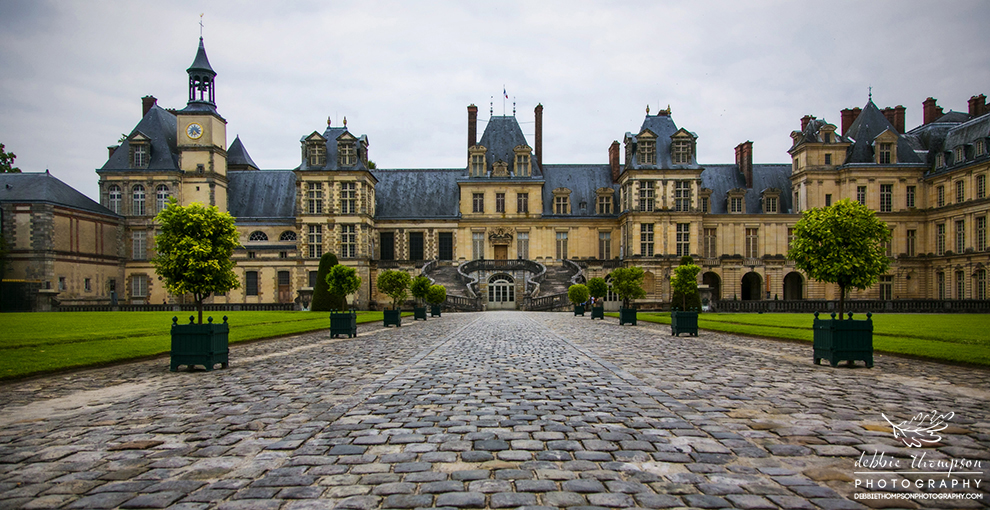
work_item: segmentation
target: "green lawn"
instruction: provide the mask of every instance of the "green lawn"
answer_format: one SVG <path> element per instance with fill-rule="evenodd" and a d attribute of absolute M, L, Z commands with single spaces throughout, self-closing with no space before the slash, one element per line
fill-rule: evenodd
<path fill-rule="evenodd" d="M 878 351 L 916 356 L 946 361 L 990 366 L 990 316 L 978 314 L 878 314 L 873 316 L 874 328 L 874 349 Z M 812 324 L 813 314 L 756 314 L 702 313 L 699 317 L 699 328 L 748 335 L 812 342 L 813 337 Z M 639 320 L 664 324 L 670 324 L 670 313 L 638 313 Z M 866 319 L 864 314 L 854 314 L 854 319 Z M 619 314 L 606 314 L 615 317 Z"/>
<path fill-rule="evenodd" d="M 180 316 L 180 323 L 189 323 L 190 312 L 67 312 L 63 313 L 7 313 L 0 316 L 3 326 L 0 330 L 0 379 L 18 378 L 34 374 L 107 363 L 168 353 L 170 349 L 170 327 L 174 316 Z M 218 312 L 204 313 L 204 323 L 210 315 L 219 323 L 225 314 L 231 326 L 229 338 L 230 343 L 295 334 L 329 328 L 329 312 Z M 382 312 L 358 312 L 358 323 L 383 321 Z"/>

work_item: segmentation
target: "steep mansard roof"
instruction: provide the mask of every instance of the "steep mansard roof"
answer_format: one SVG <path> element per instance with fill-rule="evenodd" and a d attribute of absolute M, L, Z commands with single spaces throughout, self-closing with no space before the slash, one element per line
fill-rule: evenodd
<path fill-rule="evenodd" d="M 680 130 L 676 125 L 669 114 L 651 116 L 647 114 L 638 134 L 626 133 L 625 138 L 627 144 L 633 143 L 631 162 L 626 162 L 633 168 L 686 168 L 695 169 L 699 168 L 696 156 L 696 150 L 692 151 L 690 164 L 673 165 L 671 151 L 672 136 Z M 638 137 L 645 129 L 656 135 L 656 165 L 641 165 L 638 160 L 638 155 L 635 146 L 638 141 Z M 694 139 L 698 138 L 695 133 L 688 132 Z"/>
<path fill-rule="evenodd" d="M 570 198 L 571 214 L 565 216 L 598 216 L 597 211 L 597 190 L 601 188 L 608 188 L 612 190 L 613 202 L 613 213 L 618 204 L 617 185 L 612 182 L 611 168 L 605 164 L 592 165 L 572 164 L 549 164 L 543 166 L 543 172 L 545 183 L 543 197 L 543 216 L 554 216 L 553 203 L 553 189 L 564 188 L 571 190 Z"/>
<path fill-rule="evenodd" d="M 137 132 L 145 136 L 149 141 L 151 151 L 149 164 L 145 170 L 179 170 L 177 145 L 176 141 L 177 123 L 175 115 L 156 105 L 152 107 L 109 159 L 101 170 L 130 170 L 130 140 Z"/>
<path fill-rule="evenodd" d="M 322 167 L 311 167 L 304 151 L 303 160 L 297 169 L 302 170 L 367 170 L 368 168 L 363 159 L 362 154 L 364 150 L 364 146 L 368 143 L 368 139 L 366 135 L 356 136 L 350 133 L 345 126 L 341 127 L 335 127 L 328 125 L 326 129 L 321 136 L 326 139 L 326 165 Z M 354 166 L 346 167 L 340 167 L 339 162 L 338 139 L 345 135 L 354 138 L 356 146 L 357 161 Z M 302 137 L 300 141 L 304 143 L 313 134 Z"/>
<path fill-rule="evenodd" d="M 873 102 L 870 99 L 857 118 L 849 127 L 845 134 L 846 138 L 852 139 L 853 142 L 848 151 L 845 163 L 875 163 L 874 142 L 875 138 L 886 130 L 896 133 L 897 131 Z M 915 152 L 916 147 L 911 138 L 898 134 L 899 142 L 897 146 L 897 163 L 923 163 L 922 159 Z"/>
<path fill-rule="evenodd" d="M 90 212 L 117 217 L 118 215 L 56 178 L 47 172 L 15 173 L 0 173 L 0 203 L 45 203 Z"/>
<path fill-rule="evenodd" d="M 376 219 L 416 219 L 457 218 L 459 214 L 459 187 L 457 182 L 464 174 L 466 170 L 462 169 L 377 169 L 372 172 L 378 182 L 375 187 L 376 207 Z"/>
<path fill-rule="evenodd" d="M 771 188 L 775 188 L 781 191 L 778 207 L 779 213 L 788 213 L 793 212 L 790 177 L 791 171 L 791 164 L 754 164 L 752 169 L 753 175 L 753 188 L 746 189 L 745 200 L 745 214 L 762 214 L 761 191 Z M 738 188 L 745 188 L 745 179 L 736 164 L 714 164 L 705 166 L 701 176 L 703 188 L 711 189 L 710 205 L 712 214 L 728 214 L 727 197 L 728 191 Z"/>
<path fill-rule="evenodd" d="M 493 116 L 489 120 L 481 139 L 478 144 L 486 148 L 487 172 L 490 173 L 493 169 L 493 165 L 498 161 L 503 161 L 507 163 L 514 176 L 515 147 L 522 145 L 529 146 L 515 117 L 511 116 Z M 530 151 L 530 156 L 532 172 L 532 177 L 537 179 L 540 174 L 540 169 Z"/>
<path fill-rule="evenodd" d="M 258 170 L 259 168 L 255 162 L 252 159 L 238 136 L 236 136 L 234 141 L 230 145 L 227 150 L 227 163 L 228 167 L 235 166 L 245 166 L 251 169 Z"/>
<path fill-rule="evenodd" d="M 228 171 L 228 211 L 237 219 L 289 219 L 294 221 L 297 214 L 296 207 L 296 176 L 292 170 L 250 170 L 246 171 Z"/>

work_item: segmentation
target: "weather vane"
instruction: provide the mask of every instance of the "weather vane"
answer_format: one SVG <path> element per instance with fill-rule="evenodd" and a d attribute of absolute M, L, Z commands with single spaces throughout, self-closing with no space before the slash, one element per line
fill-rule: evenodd
<path fill-rule="evenodd" d="M 203 36 L 203 28 L 204 26 L 203 21 L 203 17 L 205 13 L 201 13 L 200 18 L 200 22 L 199 22 L 201 34 L 200 33 L 201 39 Z"/>

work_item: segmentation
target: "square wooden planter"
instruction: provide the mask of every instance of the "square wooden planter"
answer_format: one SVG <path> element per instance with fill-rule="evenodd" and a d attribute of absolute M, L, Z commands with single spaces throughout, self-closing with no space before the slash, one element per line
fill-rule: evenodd
<path fill-rule="evenodd" d="M 442 307 L 441 305 L 431 305 L 430 310 L 430 315 L 433 317 L 441 317 Z"/>
<path fill-rule="evenodd" d="M 584 316 L 585 312 L 585 307 L 582 305 L 574 305 L 574 315 L 577 316 Z"/>
<path fill-rule="evenodd" d="M 637 310 L 634 308 L 620 308 L 620 326 L 626 324 L 637 325 Z"/>
<path fill-rule="evenodd" d="M 873 330 L 872 313 L 867 313 L 867 320 L 853 320 L 851 311 L 847 320 L 835 320 L 835 313 L 831 314 L 832 319 L 819 319 L 816 311 L 813 328 L 813 348 L 814 364 L 819 365 L 821 359 L 827 359 L 833 368 L 841 361 L 845 360 L 853 364 L 858 360 L 863 360 L 868 368 L 873 368 L 873 351 L 872 336 Z"/>
<path fill-rule="evenodd" d="M 593 306 L 591 309 L 591 319 L 593 320 L 597 318 L 603 320 L 604 320 L 604 306 Z"/>
<path fill-rule="evenodd" d="M 177 317 L 173 317 L 171 333 L 170 371 L 174 372 L 178 370 L 179 366 L 186 365 L 191 370 L 196 364 L 204 367 L 206 371 L 212 371 L 216 364 L 221 364 L 221 368 L 227 368 L 229 364 L 229 351 L 228 346 L 229 326 L 225 315 L 221 324 L 213 324 L 213 318 L 209 316 L 207 324 L 191 324 L 179 325 Z"/>
<path fill-rule="evenodd" d="M 698 336 L 698 311 L 671 311 L 671 335 L 678 336 L 682 333 L 687 333 L 693 336 Z"/>
<path fill-rule="evenodd" d="M 384 326 L 394 325 L 397 327 L 401 327 L 401 309 L 386 309 L 383 311 L 384 317 Z"/>
<path fill-rule="evenodd" d="M 427 309 L 424 305 L 424 307 L 414 307 L 414 320 L 427 320 Z"/>
<path fill-rule="evenodd" d="M 347 335 L 351 338 L 357 337 L 357 332 L 356 311 L 349 311 L 347 312 L 332 312 L 330 316 L 331 324 L 331 338 L 335 338 L 340 335 Z"/>

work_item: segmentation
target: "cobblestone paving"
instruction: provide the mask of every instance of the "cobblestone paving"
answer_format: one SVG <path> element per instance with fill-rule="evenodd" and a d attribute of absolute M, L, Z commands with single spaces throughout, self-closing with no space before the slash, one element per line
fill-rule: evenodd
<path fill-rule="evenodd" d="M 323 332 L 233 347 L 229 370 L 169 373 L 166 358 L 0 385 L 0 508 L 255 508 L 306 509 L 571 507 L 576 508 L 650 508 L 839 509 L 869 506 L 986 508 L 987 485 L 965 489 L 985 494 L 983 500 L 853 500 L 856 480 L 892 480 L 902 493 L 920 474 L 855 475 L 861 455 L 909 464 L 909 454 L 924 451 L 928 460 L 968 459 L 981 462 L 979 475 L 956 476 L 952 479 L 986 479 L 990 455 L 990 372 L 879 355 L 874 369 L 812 366 L 809 346 L 705 332 L 698 337 L 670 337 L 668 326 L 625 326 L 557 313 L 490 312 L 482 314 L 455 314 L 390 329 L 362 325 L 358 339 L 328 339 Z M 901 420 L 932 410 L 953 414 L 939 442 L 922 449 L 909 449 L 895 439 L 880 413 Z"/>

